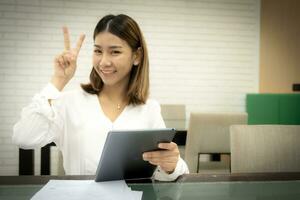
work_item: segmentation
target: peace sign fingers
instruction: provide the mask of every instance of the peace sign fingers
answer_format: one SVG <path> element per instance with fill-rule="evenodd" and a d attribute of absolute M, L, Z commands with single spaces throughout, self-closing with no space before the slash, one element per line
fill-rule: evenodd
<path fill-rule="evenodd" d="M 60 91 L 69 81 L 74 76 L 77 66 L 77 58 L 82 45 L 84 40 L 85 36 L 84 34 L 81 34 L 75 48 L 71 48 L 70 36 L 68 28 L 65 26 L 63 27 L 62 27 L 64 39 L 64 51 L 57 56 L 54 60 L 54 74 L 52 78 L 52 82 Z"/>
<path fill-rule="evenodd" d="M 70 40 L 70 36 L 69 31 L 67 27 L 63 27 L 64 43 L 65 52 L 66 51 L 70 51 L 71 49 Z M 85 35 L 83 34 L 81 34 L 78 40 L 75 48 L 73 49 L 76 54 L 76 56 L 78 55 L 82 45 L 85 38 Z"/>

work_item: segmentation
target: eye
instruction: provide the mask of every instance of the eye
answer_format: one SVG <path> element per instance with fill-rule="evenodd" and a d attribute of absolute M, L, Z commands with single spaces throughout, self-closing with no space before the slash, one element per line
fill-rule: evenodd
<path fill-rule="evenodd" d="M 94 53 L 98 54 L 102 54 L 102 51 L 98 49 L 94 49 Z"/>
<path fill-rule="evenodd" d="M 113 52 L 112 50 L 112 55 L 117 55 L 121 53 L 120 51 L 114 50 Z"/>

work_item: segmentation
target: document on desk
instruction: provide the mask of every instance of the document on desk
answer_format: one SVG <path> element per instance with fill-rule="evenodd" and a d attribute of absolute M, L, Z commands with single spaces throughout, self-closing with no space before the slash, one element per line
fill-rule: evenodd
<path fill-rule="evenodd" d="M 120 199 L 124 200 L 128 199 L 133 200 L 142 200 L 142 191 L 132 191 L 130 187 L 128 187 L 124 180 L 119 181 L 97 182 L 93 180 L 50 180 L 46 185 L 31 198 L 31 200 L 80 200 L 84 199 L 95 200 L 111 200 Z"/>

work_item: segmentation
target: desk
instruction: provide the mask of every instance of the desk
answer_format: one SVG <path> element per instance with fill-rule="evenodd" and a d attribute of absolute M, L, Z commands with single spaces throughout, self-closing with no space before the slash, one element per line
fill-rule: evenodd
<path fill-rule="evenodd" d="M 203 199 L 207 200 L 220 199 L 224 200 L 229 199 L 258 199 L 262 200 L 266 199 L 271 200 L 275 199 L 294 200 L 300 200 L 300 173 L 270 173 L 268 174 L 241 174 L 219 175 L 203 175 L 195 174 L 185 175 L 179 178 L 177 182 L 165 183 L 158 182 L 152 183 L 129 183 L 128 185 L 134 190 L 138 190 L 143 191 L 143 199 L 182 199 L 186 200 L 195 199 Z M 46 182 L 51 179 L 63 179 L 82 180 L 93 179 L 95 176 L 64 176 L 60 177 L 54 176 L 8 176 L 4 177 L 0 177 L 0 199 L 7 199 L 11 200 L 20 199 L 30 199 L 37 191 L 41 189 Z"/>

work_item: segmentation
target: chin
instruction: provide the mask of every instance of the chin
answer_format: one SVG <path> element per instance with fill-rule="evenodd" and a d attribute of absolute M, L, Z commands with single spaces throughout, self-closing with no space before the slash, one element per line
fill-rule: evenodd
<path fill-rule="evenodd" d="M 102 78 L 103 84 L 107 86 L 112 86 L 116 84 L 116 81 L 114 80 L 106 80 Z"/>

